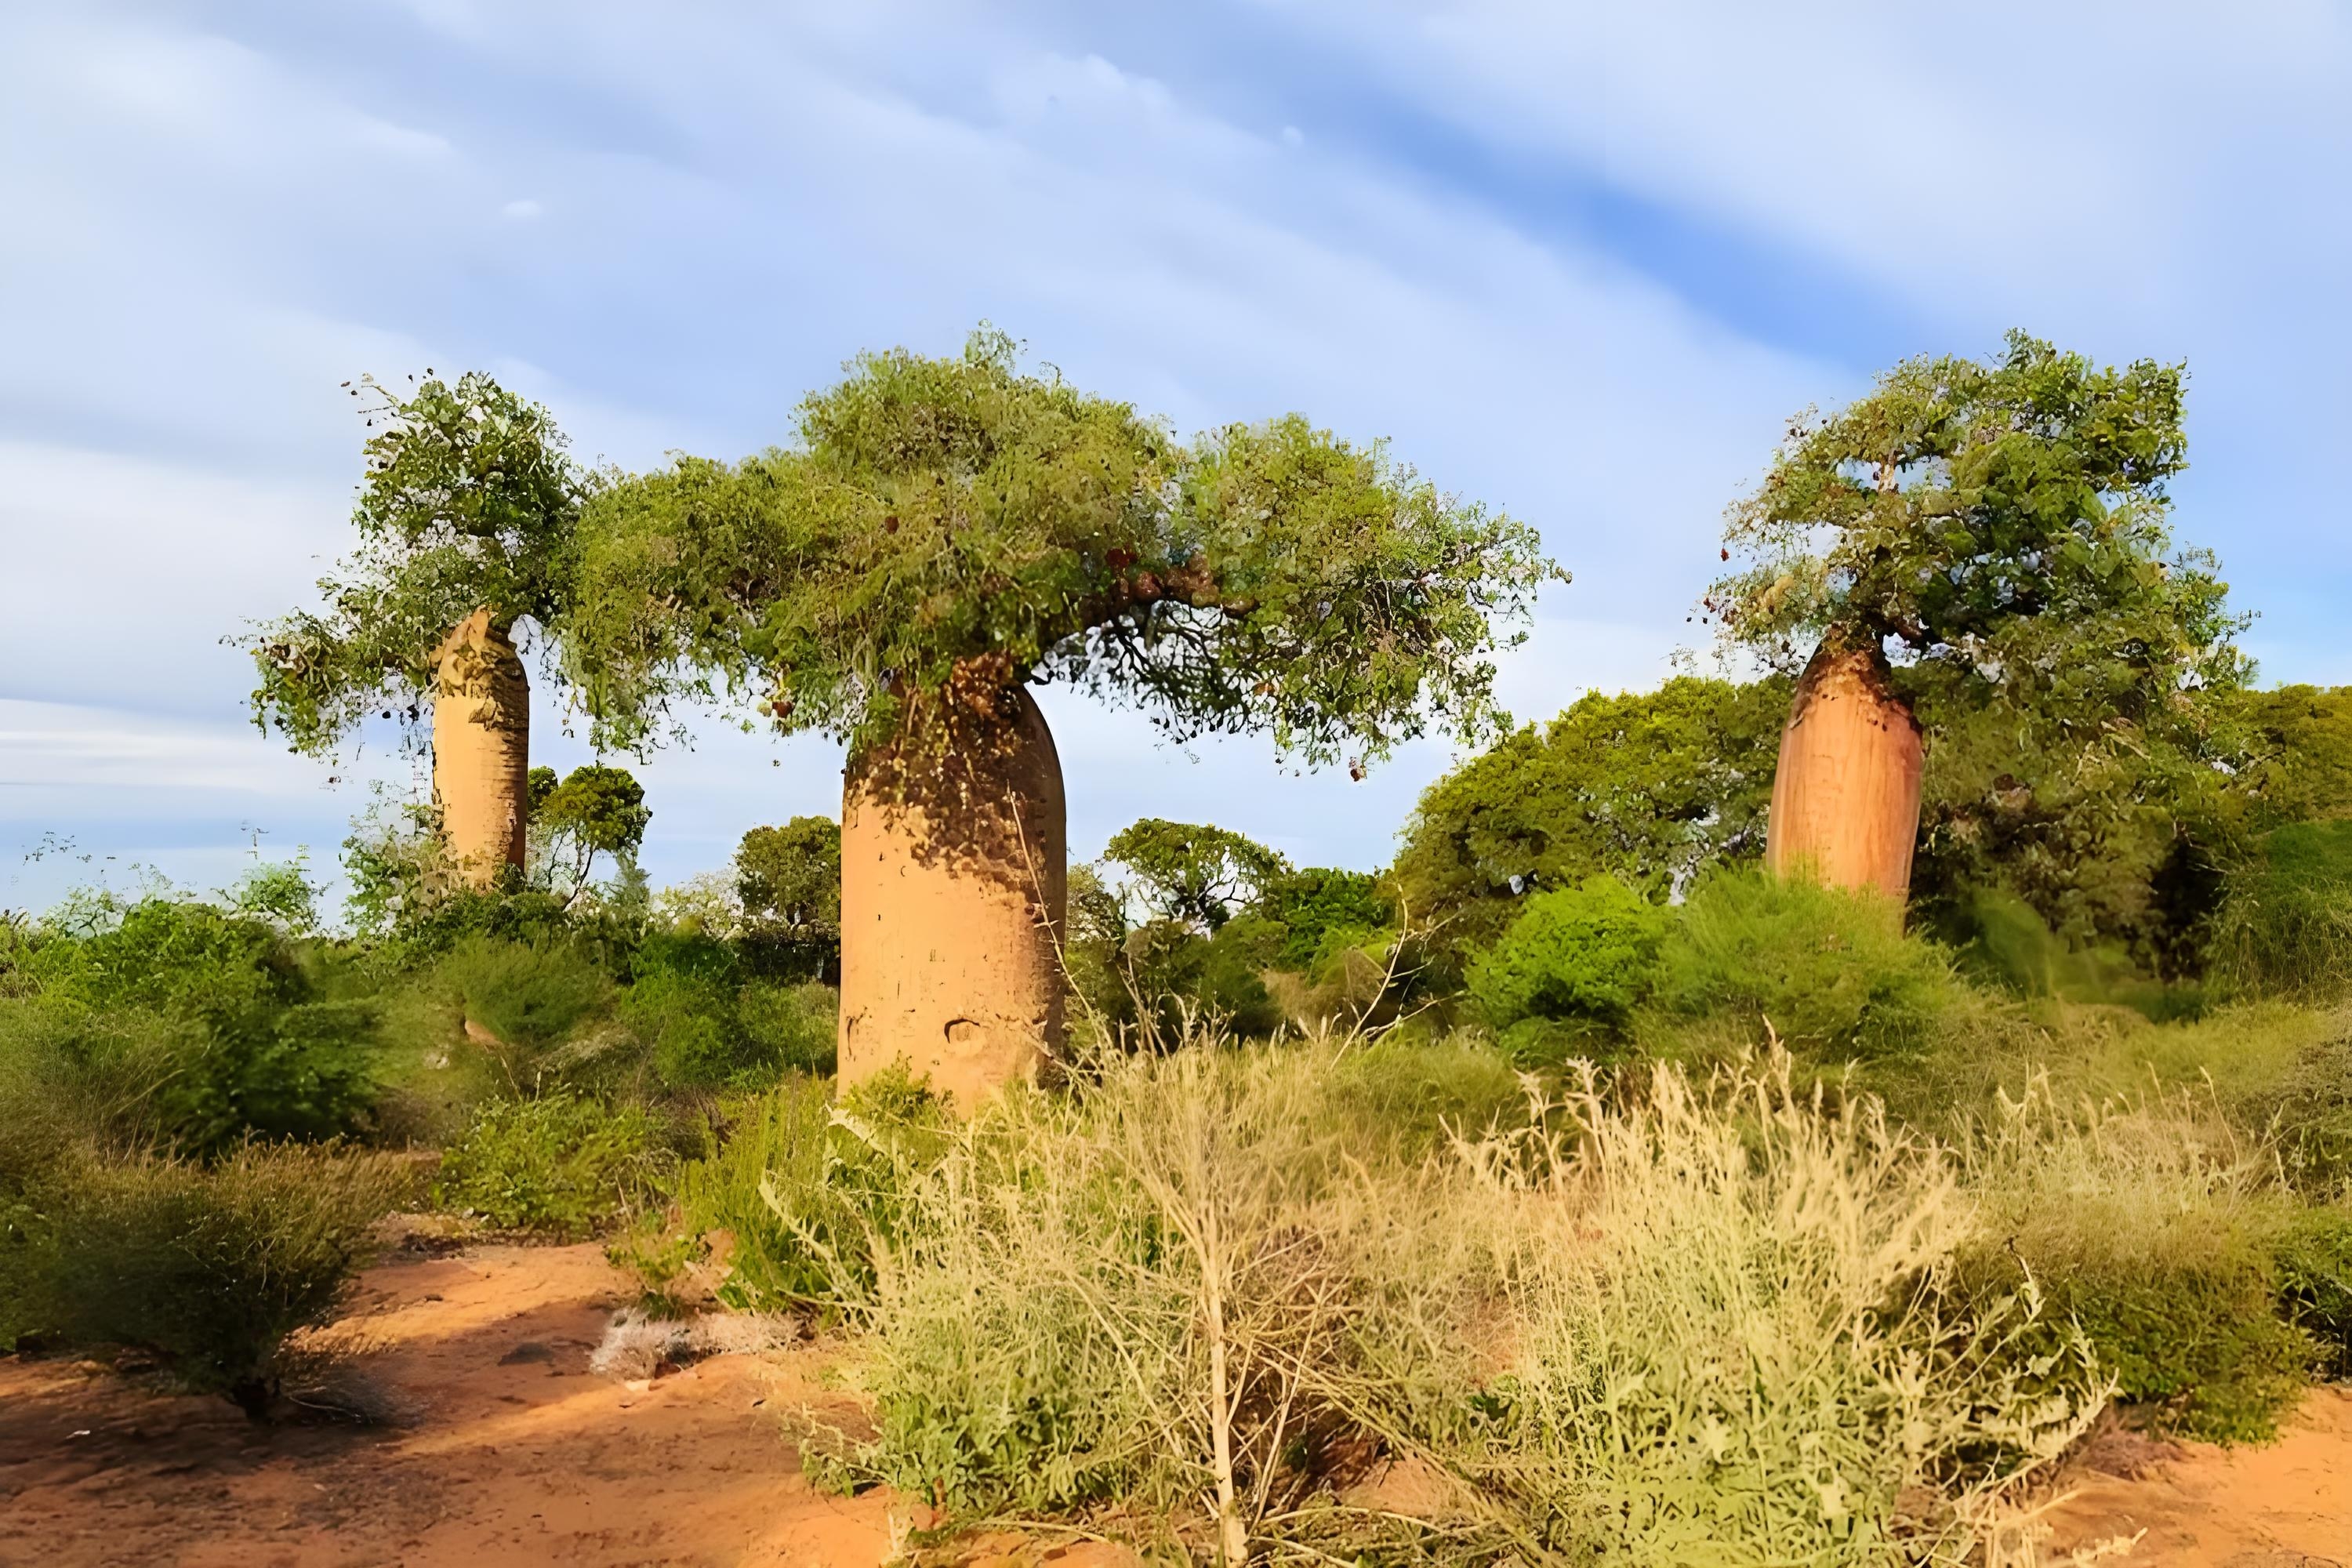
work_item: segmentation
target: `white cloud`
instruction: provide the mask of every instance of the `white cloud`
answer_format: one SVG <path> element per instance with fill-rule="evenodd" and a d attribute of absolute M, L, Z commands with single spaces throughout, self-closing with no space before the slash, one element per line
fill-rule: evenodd
<path fill-rule="evenodd" d="M 1530 518 L 1577 577 L 1502 670 L 1506 702 L 1536 720 L 1585 690 L 1654 681 L 1714 562 L 1718 510 L 1759 468 L 1786 412 L 1857 391 L 1863 368 L 1767 345 L 1545 211 L 1518 212 L 1326 121 L 1308 96 L 1209 76 L 1104 27 L 1077 43 L 1045 19 L 916 5 L 794 8 L 413 0 L 341 16 L 371 47 L 306 46 L 230 3 L 214 37 L 172 9 L 0 19 L 0 207 L 21 219 L 0 226 L 0 526 L 14 548 L 0 629 L 0 692 L 108 715 L 40 742 L 38 768 L 100 770 L 110 783 L 46 784 L 45 811 L 89 795 L 113 823 L 176 821 L 175 775 L 320 834 L 352 803 L 236 731 L 247 672 L 219 635 L 302 599 L 322 560 L 341 552 L 359 437 L 335 383 L 358 372 L 481 364 L 553 407 L 583 454 L 642 467 L 673 446 L 730 457 L 788 436 L 794 403 L 858 348 L 898 342 L 940 352 L 986 316 L 1085 384 L 1192 427 L 1300 407 L 1350 436 L 1383 436 L 1442 483 Z M 1395 98 L 1509 157 L 1580 174 L 1895 289 L 1977 332 L 2019 313 L 2117 353 L 2167 353 L 2224 324 L 2302 312 L 2316 360 L 2342 360 L 2340 203 L 2273 200 L 2259 218 L 2293 243 L 2212 232 L 2279 187 L 2234 178 L 2295 131 L 2306 167 L 2342 166 L 2346 118 L 2316 96 L 2343 58 L 2326 12 L 2273 7 L 2242 35 L 2187 37 L 2167 12 L 2111 57 L 2129 92 L 2060 79 L 2094 55 L 2054 13 L 2046 46 L 2021 56 L 2001 28 L 1916 25 L 1877 7 L 1817 15 L 1662 8 L 1332 8 L 1296 4 L 1297 50 L 1249 67 Z M 1307 858 L 1372 864 L 1447 748 L 1415 745 L 1364 784 L 1281 776 L 1261 741 L 1158 750 L 1141 721 L 1048 693 L 1082 852 L 1141 813 L 1217 816 Z M 838 753 L 711 727 L 700 748 L 648 765 L 656 878 L 717 863 L 744 826 L 837 804 Z M 2200 464 L 2242 495 L 2288 483 L 2347 394 L 2272 339 L 2243 331 L 2200 374 L 2200 396 L 2233 406 L 2274 382 L 2282 442 Z M 2331 515 L 2305 506 L 2242 517 L 2250 541 L 2318 538 Z M 152 754 L 115 740 L 162 709 L 199 725 Z M 2293 616 L 2273 616 L 2274 670 L 2297 672 Z M 539 731 L 546 761 L 585 760 L 546 716 Z M 2322 603 L 2341 561 L 2297 574 Z"/>

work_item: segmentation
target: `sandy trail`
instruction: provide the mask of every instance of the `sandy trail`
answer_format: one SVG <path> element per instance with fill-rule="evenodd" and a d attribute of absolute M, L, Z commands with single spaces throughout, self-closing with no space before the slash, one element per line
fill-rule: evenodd
<path fill-rule="evenodd" d="M 776 1413 L 824 1401 L 806 1352 L 714 1357 L 638 1389 L 587 1373 L 588 1357 L 626 1287 L 593 1246 L 554 1248 L 485 1247 L 449 1258 L 388 1263 L 367 1273 L 342 1332 L 362 1345 L 356 1370 L 402 1414 L 398 1425 L 369 1430 L 342 1424 L 254 1427 L 224 1401 L 158 1395 L 74 1363 L 0 1361 L 0 1564 L 184 1563 L 195 1568 L 304 1568 L 555 1562 L 584 1568 L 627 1564 L 873 1564 L 888 1551 L 887 1498 L 820 1495 L 803 1479 Z"/>
<path fill-rule="evenodd" d="M 2352 1388 L 2332 1387 L 2312 1390 L 2273 1445 L 2226 1449 L 2204 1444 L 2181 1444 L 2123 1478 L 2079 1464 L 2063 1482 L 2071 1498 L 2048 1516 L 2057 1531 L 2052 1545 L 2078 1550 L 2105 1540 L 2139 1538 L 2132 1552 L 2113 1561 L 2141 1568 L 2352 1568 Z"/>
<path fill-rule="evenodd" d="M 587 1359 L 629 1287 L 595 1247 L 480 1247 L 446 1258 L 394 1259 L 367 1272 L 339 1334 L 358 1345 L 355 1372 L 400 1414 L 394 1425 L 250 1425 L 225 1401 L 159 1394 L 84 1363 L 0 1359 L 0 1565 L 77 1568 L 83 1564 L 186 1564 L 195 1568 L 355 1568 L 366 1564 L 563 1563 L 568 1568 L 689 1564 L 876 1568 L 889 1553 L 891 1498 L 879 1492 L 850 1500 L 818 1492 L 802 1476 L 782 1417 L 811 1406 L 852 1414 L 818 1384 L 815 1351 L 721 1355 L 641 1385 L 590 1374 Z M 2053 1563 L 2070 1550 L 2144 1530 L 2131 1568 L 2352 1568 L 2352 1389 L 2315 1390 L 2275 1446 L 2234 1451 L 2187 1444 L 2147 1464 L 2146 1445 L 2124 1450 L 2142 1461 L 2136 1479 L 2099 1474 L 2097 1448 L 2064 1481 L 2073 1498 L 2052 1512 Z M 1096 1548 L 995 1540 L 969 1543 L 976 1563 L 1077 1568 L 1133 1560 Z"/>

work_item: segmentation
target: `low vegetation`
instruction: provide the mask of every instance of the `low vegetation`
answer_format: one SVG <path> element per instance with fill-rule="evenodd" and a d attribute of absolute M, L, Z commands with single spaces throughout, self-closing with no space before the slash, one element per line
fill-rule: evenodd
<path fill-rule="evenodd" d="M 2036 479 L 2036 530 L 2107 531 L 2050 584 L 2088 605 L 2063 628 L 1952 553 L 2013 504 L 1996 471 L 2046 439 L 1991 417 L 1921 424 L 1865 488 L 1852 478 L 1871 420 L 1816 424 L 1747 510 L 1728 605 L 1797 651 L 1856 613 L 1798 534 L 1825 507 L 1864 548 L 1892 526 L 1930 569 L 1875 581 L 1864 625 L 1919 607 L 1893 680 L 1928 730 L 1916 893 L 1909 905 L 1759 866 L 1790 680 L 1676 679 L 1507 735 L 1427 791 L 1383 872 L 1302 866 L 1229 828 L 1146 817 L 1069 872 L 1067 921 L 1052 927 L 1075 1037 L 1036 1084 L 952 1106 L 901 1065 L 837 1087 L 843 837 L 823 817 L 752 829 L 728 868 L 656 893 L 635 861 L 650 814 L 625 769 L 515 772 L 530 831 L 460 862 L 433 810 L 383 802 L 345 845 L 351 903 L 331 931 L 302 866 L 263 868 L 223 894 L 86 892 L 0 930 L 0 1350 L 105 1354 L 268 1416 L 304 1374 L 301 1331 L 331 1318 L 388 1212 L 423 1203 L 509 1237 L 601 1240 L 643 1281 L 642 1323 L 709 1310 L 798 1314 L 826 1330 L 869 1421 L 802 1432 L 814 1474 L 923 1497 L 952 1521 L 1037 1515 L 1217 1560 L 1888 1564 L 1970 1562 L 2016 1494 L 2113 1401 L 2144 1427 L 2228 1441 L 2268 1439 L 2310 1377 L 2352 1370 L 2352 710 L 2345 691 L 2252 690 L 2210 560 L 2168 550 L 2163 477 L 2179 462 L 2176 372 L 2136 365 L 2120 387 L 2147 416 L 2126 508 L 2102 511 L 2096 474 Z M 257 642 L 270 721 L 315 750 L 389 699 L 447 686 L 446 631 L 483 596 L 431 571 L 445 461 L 479 438 L 467 398 L 519 419 L 530 525 L 500 546 L 507 610 L 554 617 L 581 693 L 635 696 L 597 721 L 627 739 L 730 673 L 785 727 L 861 731 L 896 701 L 835 655 L 791 669 L 793 571 L 744 579 L 724 549 L 694 553 L 708 491 L 780 510 L 751 532 L 773 545 L 809 521 L 806 453 L 602 489 L 567 465 L 543 416 L 473 380 L 418 394 L 374 498 L 403 553 L 332 621 L 296 616 Z M 1134 635 L 1119 679 L 1177 680 L 1188 616 L 1230 611 L 1211 708 L 1335 743 L 1349 726 L 1255 676 L 1281 619 L 1191 578 L 1191 548 L 1113 487 L 1086 512 L 1155 531 L 1083 613 Z M 1189 457 L 1198 517 L 1239 529 L 1244 458 L 1278 478 L 1328 439 L 1281 424 L 1228 433 Z M 1433 518 L 1504 552 L 1514 607 L 1541 575 L 1524 529 L 1410 488 Z M 634 575 L 676 567 L 733 618 L 640 626 Z M 1361 673 L 1305 582 L 1267 584 L 1315 634 L 1317 704 Z M 961 514 L 926 487 L 917 507 L 857 504 L 894 552 L 921 552 Z M 874 357 L 868 378 L 996 385 L 1010 347 L 990 337 L 956 365 Z M 2093 373 L 2021 338 L 1986 409 Z M 1175 459 L 1124 405 L 1087 404 L 1143 474 Z M 560 574 L 588 522 L 606 551 L 593 621 Z M 1419 713 L 1422 649 L 1380 674 L 1376 708 Z M 1475 596 L 1445 599 L 1432 648 L 1470 637 Z M 1071 615 L 1060 564 L 1023 591 Z M 1450 689 L 1485 716 L 1483 664 Z"/>

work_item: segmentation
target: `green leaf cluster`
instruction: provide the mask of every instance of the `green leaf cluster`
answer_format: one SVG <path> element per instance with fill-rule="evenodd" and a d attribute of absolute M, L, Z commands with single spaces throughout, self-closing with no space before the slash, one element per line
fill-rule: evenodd
<path fill-rule="evenodd" d="M 1538 889 L 1572 888 L 1599 873 L 1618 877 L 1659 901 L 1709 865 L 1743 862 L 1761 855 L 1779 736 L 1787 710 L 1790 687 L 1780 679 L 1748 684 L 1685 676 L 1670 679 L 1654 693 L 1587 694 L 1544 728 L 1524 727 L 1427 789 L 1409 824 L 1391 879 L 1416 922 L 1427 921 L 1446 949 L 1460 953 L 1489 945 L 1517 915 L 1523 896 Z"/>
<path fill-rule="evenodd" d="M 582 518 L 580 596 L 565 656 L 608 740 L 642 744 L 674 702 L 733 695 L 788 731 L 815 728 L 858 742 L 889 738 L 912 694 L 1060 680 L 1147 707 L 1171 736 L 1261 729 L 1311 762 L 1379 752 L 1441 721 L 1475 734 L 1492 721 L 1496 624 L 1522 617 L 1552 569 L 1527 525 L 1442 493 L 1375 445 L 1360 448 L 1293 416 L 1217 430 L 1187 447 L 1129 405 L 1021 369 L 1013 341 L 983 328 L 959 356 L 930 359 L 901 350 L 860 355 L 840 384 L 803 400 L 795 444 L 730 464 L 692 457 L 602 489 Z"/>
<path fill-rule="evenodd" d="M 1830 417 L 1797 420 L 1760 488 L 1728 510 L 1727 545 L 1746 558 L 1706 598 L 1727 639 L 1791 668 L 1826 636 L 1902 647 L 1913 694 L 1984 688 L 2017 707 L 2043 707 L 2096 729 L 2111 715 L 2146 728 L 2186 688 L 2237 685 L 2244 662 L 2230 640 L 2242 623 L 2229 614 L 2210 556 L 2172 553 L 2167 482 L 2186 466 L 2182 368 L 2145 362 L 2108 369 L 2015 331 L 1995 364 L 1940 355 L 1906 361 L 1882 375 L 1873 393 Z"/>
<path fill-rule="evenodd" d="M 1239 833 L 1216 826 L 1144 817 L 1112 837 L 1102 858 L 1127 871 L 1126 892 L 1147 910 L 1150 919 L 1171 921 L 1214 932 L 1236 912 L 1253 904 L 1289 868 L 1284 857 Z"/>
<path fill-rule="evenodd" d="M 351 389 L 366 416 L 365 470 L 352 518 L 359 547 L 318 584 L 323 604 L 257 626 L 236 640 L 252 654 L 260 679 L 251 697 L 258 727 L 281 733 L 300 752 L 324 755 L 372 711 L 417 723 L 433 689 L 435 651 L 465 617 L 486 607 L 500 629 L 528 617 L 546 635 L 559 631 L 570 601 L 577 518 L 593 479 L 567 457 L 565 440 L 548 411 L 478 372 L 446 382 L 428 376 L 404 395 L 365 377 Z"/>
<path fill-rule="evenodd" d="M 530 829 L 543 879 L 572 899 L 585 888 L 597 854 L 603 854 L 624 865 L 633 863 L 650 821 L 651 810 L 644 803 L 644 789 L 626 769 L 603 764 L 586 764 L 560 780 L 554 769 L 538 766 L 529 772 L 528 793 Z"/>

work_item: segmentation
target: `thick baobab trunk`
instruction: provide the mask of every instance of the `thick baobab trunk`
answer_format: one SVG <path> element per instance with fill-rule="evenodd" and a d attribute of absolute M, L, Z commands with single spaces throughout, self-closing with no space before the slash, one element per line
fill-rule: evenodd
<path fill-rule="evenodd" d="M 1780 749 L 1768 827 L 1767 864 L 1777 876 L 1801 870 L 1833 887 L 1878 889 L 1899 904 L 1906 900 L 1918 828 L 1923 742 L 1920 725 L 1891 688 L 1886 659 L 1876 647 L 1849 647 L 1826 639 L 1809 664 L 1797 687 Z"/>
<path fill-rule="evenodd" d="M 508 866 L 524 865 L 528 805 L 529 689 L 526 672 L 508 633 L 485 609 L 476 611 L 453 630 L 437 651 L 433 723 L 433 786 L 446 849 L 467 881 L 478 888 L 493 887 Z"/>
<path fill-rule="evenodd" d="M 1065 988 L 1058 948 L 1066 902 L 1066 806 L 1057 754 L 1044 717 L 1024 687 L 946 699 L 925 697 L 895 742 L 853 758 L 845 776 L 842 832 L 842 931 L 839 1075 L 847 1084 L 902 1061 L 967 1115 L 985 1095 L 1015 1079 L 1032 1079 L 1062 1041 Z"/>

